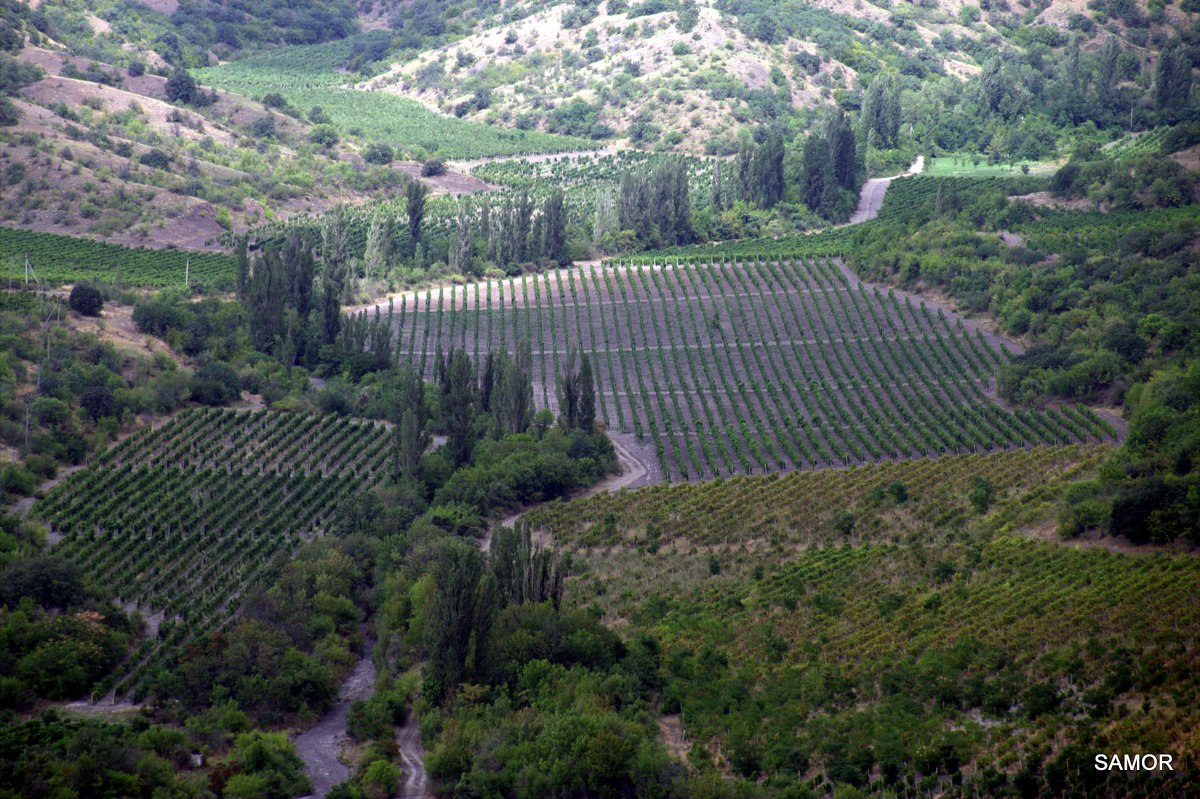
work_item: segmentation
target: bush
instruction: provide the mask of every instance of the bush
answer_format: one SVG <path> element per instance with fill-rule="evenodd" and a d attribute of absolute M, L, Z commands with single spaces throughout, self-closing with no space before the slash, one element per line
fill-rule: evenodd
<path fill-rule="evenodd" d="M 100 291 L 86 282 L 80 282 L 74 286 L 69 296 L 69 307 L 77 312 L 86 316 L 97 316 L 103 307 L 103 297 Z"/>
<path fill-rule="evenodd" d="M 148 152 L 143 154 L 139 157 L 139 161 L 143 164 L 153 169 L 161 169 L 165 171 L 169 169 L 169 158 L 166 153 L 158 149 L 153 149 Z"/>
<path fill-rule="evenodd" d="M 165 90 L 167 99 L 172 102 L 192 103 L 197 97 L 197 86 L 194 78 L 185 69 L 177 69 L 167 80 Z"/>
<path fill-rule="evenodd" d="M 336 128 L 331 124 L 317 124 L 309 133 L 309 140 L 313 143 L 326 148 L 330 148 L 336 145 L 340 139 Z"/>
<path fill-rule="evenodd" d="M 276 134 L 276 127 L 275 120 L 271 117 L 262 117 L 255 120 L 250 127 L 250 132 L 255 138 L 262 139 L 274 138 Z"/>
<path fill-rule="evenodd" d="M 421 171 L 421 177 L 430 177 L 445 174 L 446 170 L 444 162 L 437 158 L 426 161 L 422 166 Z"/>
<path fill-rule="evenodd" d="M 263 105 L 269 108 L 280 109 L 286 108 L 288 104 L 286 100 L 281 94 L 272 92 L 265 95 L 261 101 Z"/>
<path fill-rule="evenodd" d="M 362 155 L 367 162 L 382 165 L 390 164 L 394 157 L 394 151 L 391 146 L 383 143 L 376 142 L 368 145 L 364 148 Z"/>
<path fill-rule="evenodd" d="M 241 393 L 241 379 L 229 364 L 221 361 L 211 361 L 198 369 L 189 384 L 193 400 L 206 405 L 221 405 L 239 398 Z"/>
<path fill-rule="evenodd" d="M 130 77 L 140 77 L 145 73 L 146 65 L 142 61 L 134 59 L 128 66 L 128 73 Z"/>

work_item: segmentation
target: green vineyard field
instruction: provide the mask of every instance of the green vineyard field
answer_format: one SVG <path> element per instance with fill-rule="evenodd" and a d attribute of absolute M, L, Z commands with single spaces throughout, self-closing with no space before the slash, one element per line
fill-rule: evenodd
<path fill-rule="evenodd" d="M 764 768 L 782 768 L 791 759 L 835 764 L 845 748 L 860 747 L 866 768 L 923 757 L 943 746 L 962 762 L 1003 769 L 1059 732 L 1071 736 L 1076 724 L 1094 732 L 1097 751 L 1137 751 L 1139 747 L 1193 753 L 1200 722 L 1200 663 L 1191 641 L 1200 625 L 1195 589 L 1200 583 L 1200 558 L 1164 552 L 1125 554 L 1038 538 L 1027 525 L 1051 515 L 1071 482 L 1095 472 L 1110 454 L 1110 446 L 1071 446 L 885 463 L 841 470 L 742 477 L 696 485 L 658 486 L 545 506 L 523 518 L 538 537 L 569 553 L 577 575 L 568 586 L 568 600 L 627 630 L 631 638 L 653 635 L 676 682 L 663 702 L 684 720 L 689 740 L 735 759 L 745 752 Z M 1178 772 L 1158 789 L 1144 778 L 1091 795 L 1179 796 Z M 973 493 L 987 486 L 987 505 Z"/>
<path fill-rule="evenodd" d="M 359 90 L 346 85 L 347 75 L 336 71 L 353 50 L 354 38 L 324 44 L 286 47 L 219 66 L 197 70 L 196 77 L 203 84 L 257 99 L 269 93 L 279 93 L 292 105 L 305 111 L 319 105 L 340 130 L 406 147 L 418 146 L 446 158 L 467 158 L 587 149 L 596 145 L 588 140 L 533 131 L 511 130 L 437 114 L 416 101 L 386 93 Z"/>
<path fill-rule="evenodd" d="M 390 434 L 385 427 L 335 418 L 283 413 L 210 409 L 185 411 L 160 428 L 138 432 L 100 457 L 96 464 L 73 475 L 38 504 L 38 513 L 64 537 L 53 551 L 76 562 L 92 579 L 146 615 L 161 614 L 165 620 L 157 641 L 146 640 L 129 663 L 98 691 L 143 695 L 158 665 L 167 662 L 190 642 L 218 630 L 232 617 L 259 575 L 275 560 L 288 557 L 303 541 L 324 533 L 335 521 L 343 498 L 381 481 L 387 467 Z"/>
<path fill-rule="evenodd" d="M 1110 426 L 1086 408 L 1040 412 L 1003 410 L 988 398 L 990 381 L 1009 356 L 974 329 L 916 300 L 861 283 L 834 260 L 749 260 L 736 263 L 668 258 L 668 262 L 585 268 L 473 286 L 448 286 L 407 295 L 398 302 L 398 358 L 432 379 L 438 354 L 460 347 L 473 356 L 532 342 L 535 398 L 556 409 L 555 379 L 572 347 L 594 354 L 599 415 L 609 430 L 631 434 L 653 451 L 667 480 L 696 480 L 742 473 L 772 472 L 1033 445 L 1104 440 L 1113 434 Z"/>
<path fill-rule="evenodd" d="M 236 257 L 224 253 L 134 248 L 87 239 L 4 227 L 0 227 L 0 280 L 6 280 L 10 275 L 17 281 L 24 281 L 26 256 L 37 278 L 52 285 L 68 284 L 83 280 L 99 284 L 111 284 L 118 279 L 123 287 L 182 287 L 187 279 L 191 284 L 209 287 L 231 287 L 236 273 Z"/>

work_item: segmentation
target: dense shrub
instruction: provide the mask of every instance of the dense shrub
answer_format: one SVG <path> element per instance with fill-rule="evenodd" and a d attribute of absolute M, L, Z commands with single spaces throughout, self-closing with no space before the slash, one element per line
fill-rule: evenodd
<path fill-rule="evenodd" d="M 103 307 L 103 297 L 100 291 L 86 282 L 80 282 L 75 285 L 70 293 L 68 302 L 71 309 L 86 316 L 97 316 Z"/>

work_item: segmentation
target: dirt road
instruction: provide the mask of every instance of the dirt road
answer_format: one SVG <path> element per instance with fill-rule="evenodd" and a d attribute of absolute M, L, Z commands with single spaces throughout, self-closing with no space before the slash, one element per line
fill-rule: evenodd
<path fill-rule="evenodd" d="M 899 177 L 918 174 L 923 170 L 924 162 L 924 156 L 919 156 L 905 173 L 889 177 L 868 179 L 862 187 L 858 206 L 847 224 L 857 224 L 875 218 L 881 207 L 887 188 L 891 181 Z"/>
<path fill-rule="evenodd" d="M 423 754 L 420 739 L 418 719 L 411 713 L 403 726 L 396 728 L 396 738 L 399 749 L 399 757 L 405 776 L 397 796 L 403 799 L 424 799 L 429 796 L 427 774 L 423 762 Z"/>
<path fill-rule="evenodd" d="M 652 454 L 636 443 L 632 434 L 608 433 L 617 455 L 619 471 L 596 484 L 572 495 L 570 499 L 581 499 L 606 491 L 615 491 L 625 488 L 638 488 L 662 482 L 663 478 L 659 465 Z M 537 507 L 536 505 L 505 516 L 500 520 L 500 524 L 511 528 L 523 514 Z M 490 551 L 491 533 L 490 527 L 480 543 L 480 548 L 485 552 Z"/>
<path fill-rule="evenodd" d="M 305 771 L 312 785 L 311 799 L 323 799 L 332 787 L 350 778 L 350 770 L 338 757 L 346 739 L 348 712 L 353 701 L 368 698 L 372 695 L 375 683 L 375 671 L 371 657 L 374 641 L 368 637 L 364 642 L 364 654 L 352 673 L 343 684 L 339 692 L 339 701 L 329 713 L 315 726 L 294 738 L 296 752 L 305 765 Z"/>

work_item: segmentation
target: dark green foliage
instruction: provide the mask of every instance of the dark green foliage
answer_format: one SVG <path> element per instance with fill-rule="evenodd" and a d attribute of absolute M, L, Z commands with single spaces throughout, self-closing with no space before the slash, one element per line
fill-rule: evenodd
<path fill-rule="evenodd" d="M 1185 109 L 1189 107 L 1192 82 L 1192 72 L 1193 66 L 1179 39 L 1175 38 L 1160 53 L 1156 68 L 1154 85 L 1156 106 L 1164 115 L 1165 121 L 1173 122 L 1179 119 Z"/>
<path fill-rule="evenodd" d="M 641 171 L 632 170 L 622 173 L 618 206 L 618 223 L 621 229 L 631 231 L 642 248 L 686 244 L 696 240 L 691 225 L 692 206 L 687 177 L 687 169 L 682 159 L 670 157 L 659 161 L 648 175 Z"/>
<path fill-rule="evenodd" d="M 542 249 L 542 254 L 544 258 L 561 266 L 566 264 L 567 260 L 565 249 L 565 228 L 566 220 L 563 206 L 564 196 L 563 191 L 559 188 L 555 188 L 548 195 L 543 209 L 544 229 L 544 243 Z"/>
<path fill-rule="evenodd" d="M 341 329 L 341 303 L 346 288 L 348 252 L 348 235 L 344 206 L 338 205 L 329 216 L 322 230 L 321 254 L 322 260 L 321 280 L 322 288 L 322 304 L 321 308 L 323 340 L 326 345 L 335 344 Z"/>
<path fill-rule="evenodd" d="M 210 406 L 223 405 L 241 398 L 241 379 L 229 364 L 219 361 L 210 361 L 197 369 L 189 385 L 193 401 Z"/>
<path fill-rule="evenodd" d="M 99 385 L 85 387 L 79 394 L 79 402 L 81 408 L 94 423 L 104 417 L 111 415 L 117 408 L 113 393 L 107 386 Z"/>
<path fill-rule="evenodd" d="M 452 462 L 457 466 L 468 462 L 478 434 L 474 424 L 478 401 L 475 369 L 465 351 L 456 348 L 448 355 L 441 382 L 441 426 L 448 438 L 447 444 Z"/>
<path fill-rule="evenodd" d="M 436 700 L 453 689 L 467 676 L 467 661 L 472 654 L 471 641 L 480 642 L 486 636 L 492 620 L 491 593 L 493 589 L 490 578 L 485 579 L 482 554 L 473 545 L 456 541 L 445 541 L 439 546 L 432 572 L 434 590 L 428 604 L 425 627 L 425 645 L 429 655 L 426 681 L 427 695 Z"/>
<path fill-rule="evenodd" d="M 595 382 L 590 358 L 586 353 L 581 354 L 574 350 L 567 355 L 564 373 L 558 377 L 558 394 L 560 413 L 560 422 L 565 428 L 591 433 L 595 428 Z"/>
<path fill-rule="evenodd" d="M 878 148 L 895 146 L 901 121 L 900 90 L 898 75 L 885 72 L 876 75 L 864 95 L 859 123 L 863 131 L 862 135 L 865 141 L 873 132 Z M 987 66 L 982 79 L 986 84 Z M 989 64 L 996 63 L 994 58 Z"/>
<path fill-rule="evenodd" d="M 408 231 L 408 245 L 409 249 L 408 256 L 413 257 L 416 247 L 420 240 L 421 226 L 424 216 L 425 204 L 429 191 L 426 185 L 418 181 L 410 181 L 407 185 L 405 190 Z"/>
<path fill-rule="evenodd" d="M 835 177 L 829 157 L 829 146 L 827 141 L 819 135 L 815 134 L 806 139 L 803 157 L 800 190 L 801 200 L 811 209 L 820 213 L 825 212 L 836 198 L 835 186 Z"/>
<path fill-rule="evenodd" d="M 250 125 L 250 134 L 257 139 L 270 139 L 276 137 L 276 125 L 273 117 L 259 117 Z"/>
<path fill-rule="evenodd" d="M 229 48 L 274 46 L 280 43 L 299 45 L 344 38 L 359 31 L 354 5 L 342 0 L 271 0 L 265 3 L 234 0 L 219 5 L 196 3 L 184 4 L 170 16 L 171 23 L 196 43 L 207 47 L 217 45 Z"/>
<path fill-rule="evenodd" d="M 490 371 L 491 381 L 490 386 L 481 386 L 481 400 L 486 397 L 486 408 L 494 417 L 498 434 L 524 433 L 532 423 L 534 411 L 533 398 L 533 370 L 531 344 L 524 340 L 511 358 L 505 351 L 491 357 Z"/>
<path fill-rule="evenodd" d="M 100 291 L 86 282 L 80 282 L 73 287 L 69 297 L 68 304 L 75 311 L 86 316 L 95 316 L 99 314 L 103 307 L 104 298 Z"/>
<path fill-rule="evenodd" d="M 369 163 L 384 165 L 390 164 L 393 159 L 395 154 L 393 149 L 390 145 L 379 142 L 373 142 L 365 147 L 362 154 L 364 159 Z"/>
<path fill-rule="evenodd" d="M 169 170 L 170 164 L 169 156 L 161 150 L 157 149 L 151 149 L 151 150 L 139 156 L 139 161 L 143 164 L 153 169 Z"/>
<path fill-rule="evenodd" d="M 762 143 L 756 147 L 745 141 L 737 159 L 739 195 L 740 199 L 754 203 L 761 208 L 770 208 L 783 199 L 783 169 L 784 147 L 782 136 L 777 131 L 768 133 Z"/>
<path fill-rule="evenodd" d="M 186 69 L 177 69 L 171 74 L 165 85 L 165 95 L 170 102 L 193 103 L 196 99 L 198 92 L 198 88 L 195 80 Z"/>
<path fill-rule="evenodd" d="M 421 177 L 433 177 L 442 175 L 446 173 L 446 168 L 443 161 L 435 158 L 427 160 L 421 166 Z"/>
<path fill-rule="evenodd" d="M 79 571 L 73 564 L 50 555 L 12 561 L 3 572 L 2 600 L 8 609 L 0 621 L 0 636 L 5 642 L 0 659 L 0 700 L 8 707 L 18 707 L 34 697 L 53 699 L 73 699 L 85 694 L 126 651 L 131 631 L 128 619 L 115 607 L 100 600 L 84 586 Z"/>
<path fill-rule="evenodd" d="M 6 606 L 15 607 L 21 598 L 28 597 L 39 606 L 49 609 L 65 610 L 78 606 L 88 598 L 78 568 L 71 562 L 49 556 L 42 556 L 25 560 L 13 561 L 3 572 L 0 582 L 0 596 Z"/>
<path fill-rule="evenodd" d="M 158 739 L 148 740 L 152 729 L 140 733 L 136 725 L 145 725 L 144 718 L 125 724 L 109 724 L 88 720 L 62 720 L 53 709 L 40 719 L 7 723 L 0 727 L 0 748 L 4 753 L 4 787 L 12 796 L 31 797 L 42 795 L 52 781 L 57 790 L 68 795 L 89 796 L 99 799 L 134 796 L 183 797 L 195 792 L 185 779 L 174 773 L 179 764 L 168 756 L 159 753 L 155 745 Z"/>
<path fill-rule="evenodd" d="M 489 556 L 489 564 L 502 605 L 540 604 L 549 601 L 557 612 L 561 606 L 567 567 L 560 555 L 551 549 L 533 546 L 529 526 L 521 524 L 515 528 L 499 527 L 494 531 Z"/>
<path fill-rule="evenodd" d="M 326 149 L 334 147 L 339 142 L 340 137 L 337 129 L 333 124 L 315 124 L 310 130 L 308 135 L 309 141 Z"/>

